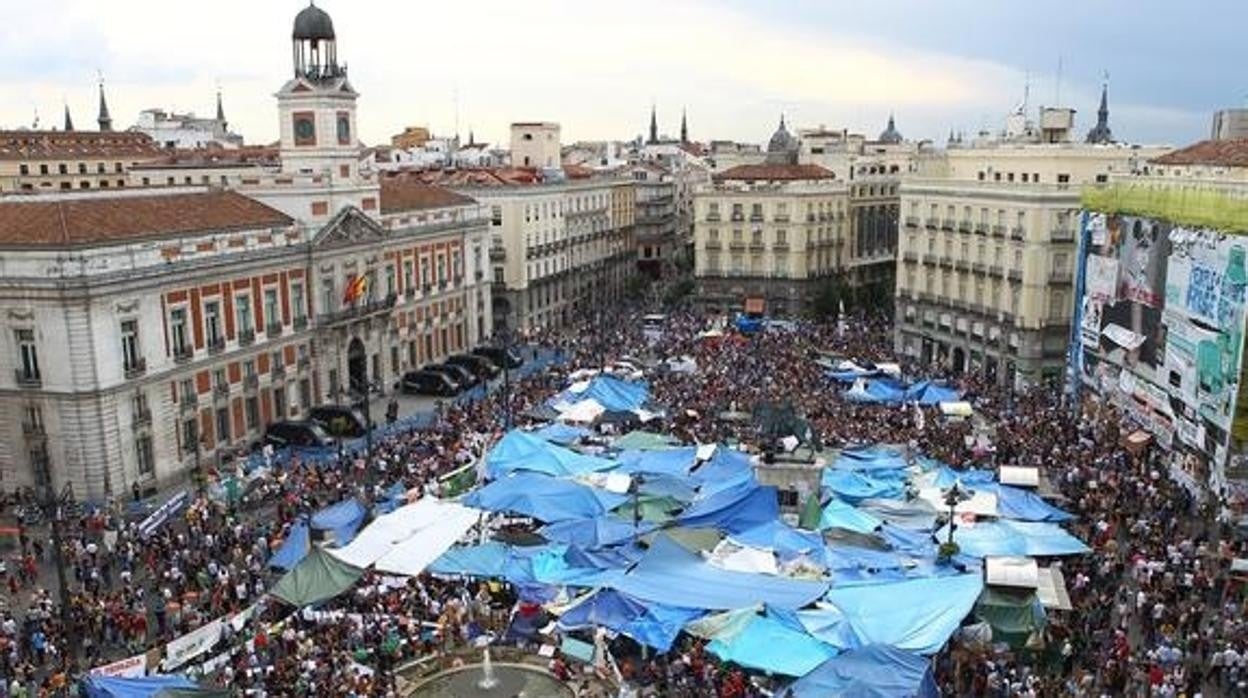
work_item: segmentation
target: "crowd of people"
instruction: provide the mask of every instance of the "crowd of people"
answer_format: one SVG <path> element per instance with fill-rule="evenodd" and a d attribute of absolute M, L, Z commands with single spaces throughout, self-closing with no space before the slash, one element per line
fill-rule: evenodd
<path fill-rule="evenodd" d="M 526 351 L 558 353 L 563 371 L 629 357 L 638 360 L 688 355 L 699 367 L 692 373 L 657 371 L 648 376 L 653 401 L 666 407 L 665 429 L 687 442 L 735 441 L 759 449 L 758 429 L 750 419 L 725 419 L 765 404 L 787 404 L 805 418 L 822 450 L 873 442 L 904 443 L 957 469 L 1006 463 L 1039 466 L 1075 519 L 1070 528 L 1094 552 L 1060 561 L 1075 611 L 1052 613 L 1044 633 L 1020 651 L 978 644 L 970 637 L 958 637 L 936 658 L 937 678 L 946 695 L 985 697 L 1238 695 L 1248 693 L 1248 649 L 1243 596 L 1230 562 L 1245 555 L 1243 542 L 1217 517 L 1218 503 L 1171 480 L 1162 450 L 1127 448 L 1122 417 L 1105 404 L 1073 405 L 1053 386 L 1016 393 L 975 376 L 941 376 L 941 367 L 901 363 L 905 374 L 950 378 L 975 405 L 973 420 L 916 419 L 913 410 L 845 402 L 814 359 L 826 353 L 866 362 L 895 361 L 887 318 L 859 318 L 840 323 L 797 322 L 782 330 L 745 336 L 732 332 L 706 334 L 708 319 L 691 314 L 672 315 L 658 340 L 644 338 L 638 318 L 621 313 L 598 322 L 531 337 Z M 476 459 L 514 423 L 525 424 L 533 410 L 563 386 L 560 373 L 539 372 L 476 400 L 445 406 L 428 426 L 374 441 L 372 455 L 349 449 L 332 465 L 302 463 L 297 457 L 256 482 L 241 506 L 198 496 L 169 523 L 145 535 L 115 507 L 87 513 L 67 523 L 63 549 L 71 592 L 68 611 L 37 580 L 51 553 L 45 532 L 24 531 L 0 572 L 8 597 L 0 616 L 0 671 L 7 696 L 64 695 L 89 667 L 143 652 L 214 620 L 255 608 L 279 575 L 267 563 L 299 517 L 352 496 L 372 505 L 394 488 L 441 495 L 444 475 Z M 368 573 L 352 591 L 311 614 L 270 600 L 248 621 L 227 628 L 207 678 L 245 696 L 390 696 L 397 691 L 395 667 L 449 654 L 484 635 L 502 636 L 522 604 L 504 582 L 393 578 Z M 762 696 L 775 685 L 714 659 L 696 639 L 685 638 L 670 654 L 622 654 L 620 672 L 647 696 Z M 578 675 L 557 655 L 550 668 L 579 688 Z M 991 450 L 967 446 L 979 433 L 991 440 Z"/>

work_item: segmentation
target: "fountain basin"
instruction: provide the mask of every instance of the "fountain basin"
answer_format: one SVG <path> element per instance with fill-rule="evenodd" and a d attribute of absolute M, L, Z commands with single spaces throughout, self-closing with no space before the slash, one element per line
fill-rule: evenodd
<path fill-rule="evenodd" d="M 440 672 L 416 684 L 407 695 L 416 698 L 513 698 L 519 694 L 528 698 L 574 698 L 574 691 L 543 669 L 531 665 L 508 663 L 492 663 L 492 673 L 497 684 L 487 689 L 481 687 L 484 668 L 482 664 L 471 664 Z"/>

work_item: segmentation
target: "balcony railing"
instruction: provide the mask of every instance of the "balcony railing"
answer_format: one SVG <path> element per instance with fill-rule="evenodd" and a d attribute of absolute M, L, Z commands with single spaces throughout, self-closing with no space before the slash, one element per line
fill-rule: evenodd
<path fill-rule="evenodd" d="M 297 369 L 301 371 L 308 369 L 310 366 L 310 357 L 305 356 L 297 358 Z"/>
<path fill-rule="evenodd" d="M 927 253 L 922 256 L 923 264 L 934 265 L 938 262 L 938 258 L 935 254 Z"/>
<path fill-rule="evenodd" d="M 152 422 L 152 414 L 150 409 L 143 409 L 134 412 L 133 419 L 133 423 L 135 426 L 146 425 L 150 425 Z"/>
<path fill-rule="evenodd" d="M 743 251 L 745 248 L 745 242 L 741 240 L 733 240 L 728 244 L 731 250 Z"/>
<path fill-rule="evenodd" d="M 744 222 L 744 214 L 740 212 L 735 212 L 731 214 L 730 220 L 733 222 Z"/>
<path fill-rule="evenodd" d="M 1072 273 L 1071 271 L 1062 269 L 1051 269 L 1048 278 L 1050 284 L 1068 285 L 1073 282 Z"/>
<path fill-rule="evenodd" d="M 1023 275 L 1022 271 L 1018 269 L 1010 269 L 1007 274 L 1010 281 L 1018 282 L 1022 282 Z"/>
<path fill-rule="evenodd" d="M 917 262 L 919 257 L 917 253 L 913 251 L 905 251 L 903 254 L 904 261 L 913 263 Z"/>
<path fill-rule="evenodd" d="M 990 265 L 988 271 L 989 275 L 997 277 L 1002 277 L 1004 273 L 1003 268 L 999 265 Z"/>
<path fill-rule="evenodd" d="M 1075 235 L 1074 231 L 1061 229 L 1053 229 L 1050 234 L 1050 241 L 1055 242 L 1073 242 L 1075 238 Z"/>
<path fill-rule="evenodd" d="M 259 378 L 258 374 L 250 374 L 244 376 L 243 381 L 244 388 L 247 390 L 254 390 L 258 388 L 259 382 Z"/>
<path fill-rule="evenodd" d="M 993 225 L 991 229 L 992 236 L 1002 238 L 1005 236 L 1005 225 Z"/>
<path fill-rule="evenodd" d="M 213 386 L 213 393 L 215 398 L 221 398 L 228 397 L 230 391 L 230 387 L 228 383 L 221 383 Z"/>
<path fill-rule="evenodd" d="M 1020 226 L 1013 226 L 1010 231 L 1010 238 L 1013 240 L 1020 241 L 1024 240 L 1025 234 L 1024 229 Z"/>
<path fill-rule="evenodd" d="M 266 325 L 266 338 L 273 338 L 280 337 L 283 332 L 283 325 L 279 322 L 271 322 Z"/>
<path fill-rule="evenodd" d="M 125 378 L 130 379 L 136 378 L 145 374 L 147 369 L 145 358 L 139 357 L 123 365 Z"/>
<path fill-rule="evenodd" d="M 361 304 L 318 316 L 318 325 L 333 325 L 373 316 L 393 309 L 397 298 L 392 294 L 380 300 Z"/>
<path fill-rule="evenodd" d="M 988 233 L 988 229 L 989 227 L 987 223 L 980 222 L 974 224 L 974 233 L 977 235 L 986 236 Z"/>
<path fill-rule="evenodd" d="M 790 249 L 788 242 L 775 242 L 772 247 L 773 251 L 778 252 L 788 252 Z"/>
<path fill-rule="evenodd" d="M 173 356 L 175 363 L 184 363 L 192 359 L 193 355 L 193 348 L 188 345 L 175 345 L 173 348 Z"/>
<path fill-rule="evenodd" d="M 255 337 L 255 331 L 252 329 L 244 329 L 239 332 L 237 338 L 239 346 L 246 346 L 254 343 Z"/>
<path fill-rule="evenodd" d="M 940 229 L 947 231 L 951 231 L 954 230 L 955 224 L 953 219 L 945 219 L 941 221 Z"/>
<path fill-rule="evenodd" d="M 503 261 L 506 257 L 506 251 L 504 247 L 500 246 L 492 246 L 489 250 L 489 259 L 492 261 Z"/>
<path fill-rule="evenodd" d="M 15 370 L 15 380 L 18 387 L 25 388 L 38 388 L 42 386 L 41 374 L 36 370 L 31 370 L 24 368 L 19 368 Z"/>
<path fill-rule="evenodd" d="M 917 216 L 907 216 L 904 220 L 905 226 L 912 228 L 917 228 L 919 224 L 919 220 Z"/>
<path fill-rule="evenodd" d="M 968 221 L 960 221 L 958 224 L 958 231 L 962 233 L 966 233 L 968 234 L 972 232 L 972 224 Z"/>
<path fill-rule="evenodd" d="M 987 265 L 983 263 L 979 262 L 975 262 L 971 265 L 973 273 L 983 275 L 987 273 Z"/>
<path fill-rule="evenodd" d="M 756 212 L 750 214 L 749 220 L 752 222 L 764 222 L 764 217 L 761 212 Z"/>
<path fill-rule="evenodd" d="M 197 407 L 198 403 L 197 395 L 183 395 L 179 403 L 181 411 L 185 413 L 194 411 Z"/>
<path fill-rule="evenodd" d="M 272 379 L 281 379 L 285 377 L 286 373 L 286 368 L 284 364 L 273 364 L 270 371 Z"/>
<path fill-rule="evenodd" d="M 716 213 L 708 213 L 704 219 L 708 222 L 720 222 L 721 218 L 720 214 Z"/>
<path fill-rule="evenodd" d="M 28 436 L 41 436 L 46 435 L 45 427 L 42 423 L 24 422 L 22 424 L 22 433 Z"/>
<path fill-rule="evenodd" d="M 761 252 L 765 251 L 766 247 L 764 243 L 760 240 L 755 240 L 757 241 L 752 241 L 749 245 L 749 249 L 753 252 Z"/>
<path fill-rule="evenodd" d="M 925 229 L 934 230 L 939 226 L 937 220 L 933 218 L 930 218 L 925 221 L 924 225 Z"/>
<path fill-rule="evenodd" d="M 712 250 L 718 250 L 722 249 L 722 243 L 718 240 L 708 240 L 705 244 L 705 249 Z"/>
<path fill-rule="evenodd" d="M 970 266 L 968 261 L 962 259 L 954 260 L 954 268 L 959 271 L 964 272 L 969 271 Z"/>
<path fill-rule="evenodd" d="M 214 338 L 210 338 L 207 343 L 207 347 L 210 354 L 214 354 L 219 353 L 225 349 L 225 341 L 224 337 L 219 336 Z"/>

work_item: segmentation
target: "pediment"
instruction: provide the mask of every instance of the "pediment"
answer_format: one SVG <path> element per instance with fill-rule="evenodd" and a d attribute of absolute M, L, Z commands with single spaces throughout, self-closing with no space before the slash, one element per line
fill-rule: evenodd
<path fill-rule="evenodd" d="M 334 216 L 317 234 L 313 240 L 313 248 L 363 244 L 383 241 L 387 232 L 374 220 L 355 207 L 347 207 Z"/>

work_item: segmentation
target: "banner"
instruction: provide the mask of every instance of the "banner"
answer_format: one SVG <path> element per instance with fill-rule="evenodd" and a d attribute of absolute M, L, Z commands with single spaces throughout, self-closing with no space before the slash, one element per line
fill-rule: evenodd
<path fill-rule="evenodd" d="M 1100 255 L 1090 254 L 1087 259 L 1086 278 L 1086 294 L 1089 299 L 1101 302 L 1112 302 L 1116 300 L 1119 266 L 1118 259 Z"/>
<path fill-rule="evenodd" d="M 184 489 L 163 504 L 139 524 L 139 533 L 145 537 L 149 536 L 190 501 L 190 492 Z"/>
<path fill-rule="evenodd" d="M 217 619 L 193 631 L 173 640 L 166 645 L 165 660 L 161 663 L 164 670 L 171 671 L 209 650 L 221 637 L 223 630 L 223 620 Z"/>
<path fill-rule="evenodd" d="M 93 676 L 132 678 L 145 676 L 147 667 L 147 654 L 141 654 L 91 669 L 89 673 Z"/>

